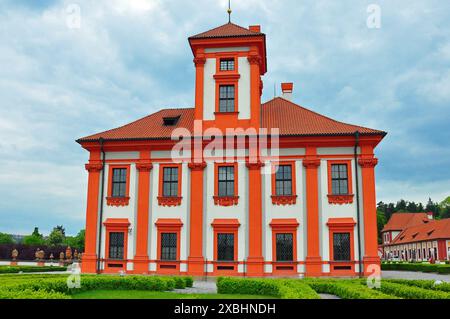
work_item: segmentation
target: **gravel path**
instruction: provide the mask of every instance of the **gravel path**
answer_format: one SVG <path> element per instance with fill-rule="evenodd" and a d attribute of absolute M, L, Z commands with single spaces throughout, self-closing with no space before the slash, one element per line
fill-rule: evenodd
<path fill-rule="evenodd" d="M 183 289 L 177 289 L 173 290 L 173 292 L 185 294 L 213 294 L 217 293 L 217 289 L 215 281 L 194 281 L 193 286 L 194 287 Z"/>
<path fill-rule="evenodd" d="M 320 294 L 318 295 L 322 298 L 320 299 L 342 299 L 337 296 L 329 294 Z"/>
<path fill-rule="evenodd" d="M 417 279 L 426 280 L 439 280 L 447 282 L 450 282 L 450 275 L 439 274 L 435 273 L 414 272 L 406 271 L 382 271 L 382 278 L 387 279 L 408 279 L 413 280 Z"/>

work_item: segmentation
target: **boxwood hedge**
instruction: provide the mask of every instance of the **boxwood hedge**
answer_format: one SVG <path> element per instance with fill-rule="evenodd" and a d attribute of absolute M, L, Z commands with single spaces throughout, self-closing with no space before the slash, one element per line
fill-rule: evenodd
<path fill-rule="evenodd" d="M 444 274 L 450 274 L 450 264 L 436 264 L 418 263 L 396 262 L 386 262 L 381 265 L 382 270 L 386 270 L 409 271 L 432 272 Z"/>
<path fill-rule="evenodd" d="M 13 299 L 32 298 L 36 299 L 49 298 L 69 298 L 71 294 L 84 291 L 101 289 L 104 290 L 137 290 L 160 291 L 169 291 L 175 288 L 183 289 L 188 286 L 192 286 L 192 277 L 180 277 L 134 276 L 118 276 L 96 275 L 81 275 L 80 288 L 70 289 L 67 284 L 67 276 L 47 277 L 41 276 L 29 277 L 19 276 L 21 279 L 10 277 L 5 277 L 0 287 L 0 299 Z"/>
<path fill-rule="evenodd" d="M 34 266 L 0 266 L 0 274 L 17 273 L 21 272 L 25 273 L 42 272 L 64 271 L 66 271 L 68 267 L 60 266 L 44 266 L 40 267 Z"/>

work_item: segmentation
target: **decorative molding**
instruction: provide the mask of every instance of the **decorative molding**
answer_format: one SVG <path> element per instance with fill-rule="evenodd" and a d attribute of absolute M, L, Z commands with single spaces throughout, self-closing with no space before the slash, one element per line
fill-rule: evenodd
<path fill-rule="evenodd" d="M 272 200 L 272 204 L 277 205 L 284 205 L 282 206 L 289 205 L 295 205 L 296 203 L 297 195 L 273 195 L 271 196 Z"/>
<path fill-rule="evenodd" d="M 320 159 L 304 159 L 303 162 L 302 161 L 304 167 L 308 169 L 318 168 L 319 167 L 321 162 Z"/>
<path fill-rule="evenodd" d="M 236 80 L 240 79 L 241 75 L 236 73 L 219 73 L 221 74 L 217 74 L 213 75 L 213 78 L 217 80 Z"/>
<path fill-rule="evenodd" d="M 89 164 L 85 164 L 85 169 L 89 172 L 98 172 L 102 170 L 103 166 L 101 163 L 87 163 Z"/>
<path fill-rule="evenodd" d="M 158 205 L 161 206 L 179 206 L 181 205 L 182 197 L 180 196 L 159 196 L 157 197 L 158 201 Z"/>
<path fill-rule="evenodd" d="M 203 170 L 205 167 L 206 169 L 206 162 L 197 163 L 195 162 L 190 162 L 192 163 L 188 163 L 188 167 L 192 170 L 196 171 Z"/>
<path fill-rule="evenodd" d="M 248 56 L 248 60 L 250 64 L 259 64 L 257 65 L 261 64 L 262 59 L 261 58 L 259 55 L 255 54 L 252 54 Z"/>
<path fill-rule="evenodd" d="M 213 196 L 214 200 L 214 204 L 220 206 L 231 206 L 236 205 L 238 204 L 239 196 Z"/>
<path fill-rule="evenodd" d="M 202 56 L 198 56 L 194 58 L 193 61 L 196 67 L 199 66 L 204 66 L 204 65 L 206 62 L 206 57 Z"/>
<path fill-rule="evenodd" d="M 141 172 L 150 172 L 153 167 L 152 163 L 148 162 L 144 162 L 142 163 L 137 163 L 136 165 L 136 169 Z"/>
<path fill-rule="evenodd" d="M 128 206 L 130 197 L 126 196 L 127 197 L 106 197 L 106 201 L 108 206 L 114 206 L 118 207 L 123 206 Z"/>
<path fill-rule="evenodd" d="M 329 194 L 328 197 L 328 202 L 331 204 L 337 204 L 341 205 L 345 204 L 349 204 L 353 203 L 354 194 L 338 195 Z"/>
<path fill-rule="evenodd" d="M 257 170 L 262 168 L 265 164 L 263 162 L 259 161 L 255 162 L 248 162 L 246 163 L 246 167 L 251 170 Z"/>
<path fill-rule="evenodd" d="M 358 160 L 359 165 L 363 168 L 374 168 L 378 163 L 378 159 L 376 158 L 362 158 Z"/>

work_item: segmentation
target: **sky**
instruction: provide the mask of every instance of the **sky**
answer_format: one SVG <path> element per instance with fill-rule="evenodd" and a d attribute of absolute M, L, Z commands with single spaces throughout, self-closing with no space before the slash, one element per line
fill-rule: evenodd
<path fill-rule="evenodd" d="M 74 141 L 80 137 L 122 125 L 163 108 L 194 106 L 194 67 L 187 37 L 227 23 L 227 0 L 142 0 L 46 1 L 0 0 L 0 193 L 4 196 L 0 203 L 0 232 L 29 234 L 36 225 L 46 234 L 56 225 L 65 225 L 67 234 L 75 234 L 84 227 L 86 199 L 87 172 L 83 169 L 89 154 Z M 267 36 L 268 72 L 263 79 L 265 87 L 263 101 L 271 99 L 281 82 L 294 82 L 294 99 L 296 103 L 337 120 L 383 130 L 389 133 L 376 150 L 379 161 L 376 171 L 378 201 L 395 202 L 400 199 L 426 203 L 430 196 L 436 202 L 450 195 L 450 0 L 391 0 L 379 1 L 289 0 L 247 0 L 232 2 L 232 22 L 244 26 L 260 24 Z M 371 18 L 379 11 L 379 20 Z"/>

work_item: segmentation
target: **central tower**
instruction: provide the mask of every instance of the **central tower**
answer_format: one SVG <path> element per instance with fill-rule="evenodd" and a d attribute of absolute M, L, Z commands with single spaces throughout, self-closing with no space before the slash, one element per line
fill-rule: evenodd
<path fill-rule="evenodd" d="M 263 86 L 261 78 L 267 71 L 265 34 L 261 32 L 260 26 L 250 26 L 248 29 L 229 22 L 229 23 L 205 32 L 190 37 L 189 42 L 193 53 L 196 70 L 195 99 L 195 120 L 202 120 L 204 129 L 215 127 L 225 131 L 226 128 L 259 128 L 261 123 L 261 97 Z"/>

